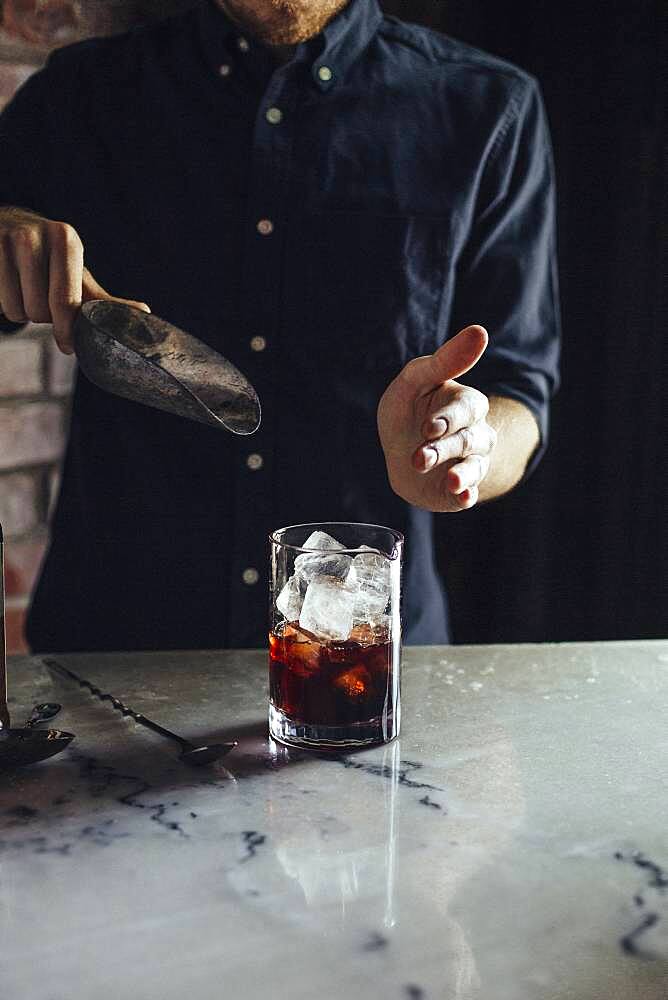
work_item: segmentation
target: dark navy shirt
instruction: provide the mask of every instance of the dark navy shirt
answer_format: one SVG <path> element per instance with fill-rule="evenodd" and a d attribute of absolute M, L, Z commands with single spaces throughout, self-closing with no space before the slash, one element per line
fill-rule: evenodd
<path fill-rule="evenodd" d="M 0 202 L 24 206 L 75 226 L 84 243 L 87 267 L 115 295 L 148 301 L 153 311 L 216 347 L 249 377 L 263 402 L 263 425 L 252 438 L 239 438 L 103 393 L 79 374 L 73 399 L 71 430 L 50 549 L 29 617 L 29 638 L 35 650 L 263 646 L 268 608 L 267 533 L 278 526 L 305 521 L 350 520 L 385 524 L 406 533 L 403 611 L 407 643 L 448 641 L 447 608 L 433 553 L 433 514 L 406 504 L 389 487 L 376 427 L 376 407 L 384 389 L 410 358 L 433 351 L 458 329 L 475 321 L 490 330 L 490 349 L 464 382 L 523 402 L 537 418 L 545 447 L 548 401 L 557 379 L 558 323 L 552 163 L 544 112 L 536 81 L 521 70 L 442 35 L 382 16 L 376 0 L 354 0 L 318 37 L 298 47 L 290 61 L 280 65 L 209 2 L 149 28 L 62 49 L 24 86 L 0 118 Z"/>

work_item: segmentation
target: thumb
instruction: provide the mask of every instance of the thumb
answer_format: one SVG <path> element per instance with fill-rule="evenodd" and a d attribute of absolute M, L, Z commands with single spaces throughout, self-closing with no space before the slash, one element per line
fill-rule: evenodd
<path fill-rule="evenodd" d="M 134 300 L 130 300 L 111 295 L 99 284 L 88 270 L 84 267 L 82 282 L 82 302 L 87 302 L 93 300 L 103 300 L 114 301 L 126 304 L 141 310 L 150 314 L 151 310 L 146 303 Z"/>
<path fill-rule="evenodd" d="M 460 377 L 472 368 L 478 361 L 486 349 L 489 338 L 486 330 L 481 325 L 471 325 L 462 330 L 439 348 L 430 359 L 435 382 L 443 382 Z"/>

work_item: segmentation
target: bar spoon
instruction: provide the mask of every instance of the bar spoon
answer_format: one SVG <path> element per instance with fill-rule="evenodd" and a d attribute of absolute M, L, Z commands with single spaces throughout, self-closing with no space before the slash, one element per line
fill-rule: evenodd
<path fill-rule="evenodd" d="M 58 713 L 44 714 L 47 710 L 45 704 L 36 706 L 25 726 L 21 728 L 11 728 L 11 720 L 8 706 L 4 598 L 4 552 L 2 527 L 0 524 L 0 770 L 31 764 L 52 757 L 65 749 L 74 738 L 73 734 L 54 729 L 44 730 L 32 729 L 35 723 L 52 717 Z"/>
<path fill-rule="evenodd" d="M 125 716 L 129 716 L 136 722 L 143 725 L 162 736 L 179 744 L 182 749 L 179 759 L 185 763 L 195 766 L 202 766 L 212 763 L 226 755 L 238 745 L 237 741 L 199 746 L 174 733 L 143 715 L 130 708 L 119 699 L 109 693 L 104 692 L 87 680 L 81 677 L 57 661 L 51 658 L 42 660 L 46 666 L 61 674 L 66 676 L 88 690 L 100 700 L 110 702 L 113 708 Z"/>
<path fill-rule="evenodd" d="M 33 708 L 31 714 L 24 724 L 24 729 L 29 729 L 38 724 L 52 719 L 61 712 L 62 706 L 57 703 L 38 703 Z"/>

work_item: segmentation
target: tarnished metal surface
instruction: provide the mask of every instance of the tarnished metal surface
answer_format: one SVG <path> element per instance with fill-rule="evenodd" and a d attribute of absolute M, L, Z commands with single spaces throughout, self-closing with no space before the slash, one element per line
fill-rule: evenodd
<path fill-rule="evenodd" d="M 260 402 L 252 385 L 228 360 L 198 339 L 157 317 L 118 302 L 97 300 L 84 304 L 75 322 L 75 349 L 81 369 L 95 385 L 113 394 L 242 435 L 252 434 L 259 427 L 261 415 Z"/>

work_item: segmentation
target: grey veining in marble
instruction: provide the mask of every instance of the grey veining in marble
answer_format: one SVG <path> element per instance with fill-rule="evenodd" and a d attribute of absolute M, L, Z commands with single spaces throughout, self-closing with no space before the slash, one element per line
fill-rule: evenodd
<path fill-rule="evenodd" d="M 668 641 L 551 646 L 423 647 L 404 651 L 403 734 L 393 745 L 329 759 L 267 743 L 265 652 L 76 655 L 62 660 L 153 718 L 195 741 L 238 739 L 241 746 L 217 766 L 198 772 L 178 763 L 178 748 L 129 721 L 65 680 L 53 678 L 35 657 L 9 662 L 12 717 L 23 718 L 36 701 L 57 700 L 65 706 L 57 723 L 78 737 L 62 756 L 0 779 L 0 979 L 4 996 L 44 1000 L 260 1000 L 637 1000 L 668 1000 Z"/>

